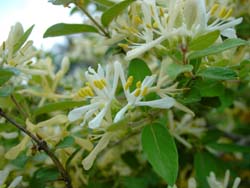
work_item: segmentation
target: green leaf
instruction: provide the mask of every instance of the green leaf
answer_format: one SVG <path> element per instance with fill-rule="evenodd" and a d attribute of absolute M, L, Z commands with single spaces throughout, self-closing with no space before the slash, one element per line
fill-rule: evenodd
<path fill-rule="evenodd" d="M 250 153 L 250 147 L 248 146 L 243 146 L 235 144 L 224 144 L 214 143 L 210 143 L 206 146 L 208 146 L 213 149 L 218 151 L 227 152 L 235 152 Z"/>
<path fill-rule="evenodd" d="M 13 68 L 4 68 L 6 69 L 0 68 L 0 86 L 2 85 L 9 80 L 12 76 L 20 74 L 19 73 L 19 71 L 17 69 Z"/>
<path fill-rule="evenodd" d="M 186 65 L 174 63 L 173 63 L 169 65 L 168 66 L 166 71 L 169 77 L 173 79 L 174 79 L 180 74 L 186 72 L 191 72 L 193 68 L 193 66 L 191 65 Z"/>
<path fill-rule="evenodd" d="M 116 17 L 126 8 L 133 2 L 135 1 L 133 0 L 127 0 L 123 1 L 113 6 L 102 14 L 101 19 L 101 23 L 102 21 L 103 26 L 107 27 L 112 21 L 115 17 Z"/>
<path fill-rule="evenodd" d="M 59 23 L 52 26 L 47 29 L 43 36 L 45 38 L 49 37 L 53 37 L 67 35 L 80 33 L 87 32 L 91 32 L 98 33 L 98 30 L 93 26 L 85 24 L 73 24 Z"/>
<path fill-rule="evenodd" d="M 69 136 L 65 137 L 61 142 L 60 141 L 56 147 L 57 149 L 61 148 L 59 149 L 70 147 L 74 144 L 75 141 L 73 137 L 72 136 Z"/>
<path fill-rule="evenodd" d="M 141 177 L 140 178 L 138 177 L 125 177 L 124 176 L 123 181 L 124 188 L 146 188 L 148 187 L 147 182 L 146 180 L 145 182 L 145 179 Z"/>
<path fill-rule="evenodd" d="M 220 34 L 220 31 L 216 30 L 218 31 L 214 31 L 198 37 L 191 41 L 190 45 L 189 46 L 189 50 L 202 50 L 210 46 L 216 41 Z"/>
<path fill-rule="evenodd" d="M 199 91 L 202 97 L 211 97 L 220 96 L 224 94 L 224 87 L 222 83 L 214 80 L 198 80 L 195 82 L 195 86 L 198 90 L 199 88 Z"/>
<path fill-rule="evenodd" d="M 196 152 L 194 161 L 195 169 L 196 179 L 198 183 L 198 188 L 210 188 L 207 182 L 207 177 L 208 177 L 210 172 L 213 171 L 217 176 L 221 176 L 219 175 L 224 174 L 225 168 L 223 163 L 217 158 L 206 152 L 199 152 L 201 153 L 197 153 Z"/>
<path fill-rule="evenodd" d="M 41 107 L 34 110 L 33 111 L 33 115 L 36 116 L 40 115 L 41 114 L 48 113 L 59 110 L 63 110 L 70 109 L 76 107 L 82 106 L 86 104 L 86 102 L 84 101 L 61 101 L 59 102 L 58 102 L 47 104 Z"/>
<path fill-rule="evenodd" d="M 146 76 L 150 76 L 152 74 L 151 71 L 147 65 L 143 60 L 139 59 L 134 59 L 130 61 L 128 69 L 128 74 L 129 76 L 133 76 L 134 80 L 132 86 L 131 85 L 130 89 L 133 90 L 136 88 L 136 82 L 141 81 L 143 81 Z"/>
<path fill-rule="evenodd" d="M 13 50 L 13 54 L 17 52 L 22 46 L 26 41 L 30 35 L 34 27 L 34 25 L 33 25 L 26 31 L 25 32 L 17 42 L 18 43 L 15 43 Z"/>
<path fill-rule="evenodd" d="M 55 167 L 47 167 L 45 168 L 39 168 L 34 174 L 31 180 L 29 187 L 32 188 L 45 188 L 47 182 L 56 181 L 60 176 L 59 172 L 58 171 Z"/>
<path fill-rule="evenodd" d="M 197 73 L 197 76 L 202 76 L 200 77 L 216 80 L 233 80 L 237 79 L 237 75 L 235 71 L 231 70 L 230 68 L 222 67 L 210 67 L 206 69 L 204 69 L 202 70 Z"/>
<path fill-rule="evenodd" d="M 76 1 L 74 0 L 51 0 L 47 1 L 50 2 L 55 5 L 66 5 L 70 3 L 74 3 Z"/>
<path fill-rule="evenodd" d="M 165 127 L 160 124 L 155 123 L 147 126 L 143 128 L 142 134 L 142 138 L 141 136 L 143 150 L 154 169 L 170 186 L 174 185 L 177 177 L 178 171 L 178 155 L 175 143 L 173 138 L 168 131 L 166 127 Z"/>
<path fill-rule="evenodd" d="M 92 0 L 98 4 L 108 7 L 114 6 L 116 4 L 114 2 L 107 0 Z"/>
<path fill-rule="evenodd" d="M 14 88 L 10 86 L 6 86 L 4 87 L 0 87 L 0 97 L 5 97 L 9 96 L 12 92 Z"/>
<path fill-rule="evenodd" d="M 250 43 L 247 41 L 240 39 L 228 39 L 224 41 L 222 42 L 224 43 L 213 45 L 203 50 L 197 51 L 195 51 L 189 54 L 188 59 L 192 59 L 204 57 L 210 55 L 211 55 L 222 52 L 229 49 L 240 46 L 245 45 L 249 45 Z"/>

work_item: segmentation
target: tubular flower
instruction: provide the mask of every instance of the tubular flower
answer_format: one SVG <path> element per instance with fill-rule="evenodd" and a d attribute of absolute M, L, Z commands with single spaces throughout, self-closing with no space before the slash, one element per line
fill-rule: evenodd
<path fill-rule="evenodd" d="M 175 99 L 168 96 L 163 97 L 165 98 L 149 101 L 142 101 L 143 98 L 148 94 L 150 89 L 155 81 L 156 77 L 155 75 L 150 76 L 146 76 L 144 80 L 142 82 L 140 81 L 139 80 L 136 84 L 136 89 L 133 91 L 131 93 L 129 87 L 131 86 L 133 81 L 133 77 L 131 75 L 127 80 L 126 82 L 124 74 L 121 70 L 120 75 L 120 76 L 124 91 L 127 101 L 127 103 L 116 115 L 114 119 L 114 123 L 122 119 L 128 110 L 138 106 L 148 106 L 154 108 L 168 109 L 174 106 L 175 102 Z"/>
<path fill-rule="evenodd" d="M 128 41 L 131 45 L 127 46 L 131 49 L 127 53 L 127 59 L 129 60 L 135 58 L 154 47 L 161 47 L 161 43 L 165 40 L 171 41 L 175 41 L 180 39 L 186 41 L 190 38 L 194 38 L 200 35 L 208 33 L 212 31 L 219 30 L 223 36 L 230 38 L 236 38 L 234 27 L 235 26 L 242 22 L 242 18 L 234 19 L 236 18 L 231 17 L 232 13 L 232 9 L 227 10 L 227 9 L 216 4 L 208 11 L 204 0 L 169 0 L 167 6 L 161 6 L 157 4 L 155 0 L 142 0 L 131 5 L 130 16 L 128 17 L 123 15 L 117 19 L 117 23 L 121 25 L 125 22 L 125 26 L 116 29 L 118 33 L 126 35 Z M 139 7 L 141 10 L 142 14 L 137 14 Z M 121 19 L 132 19 L 125 21 Z"/>
<path fill-rule="evenodd" d="M 208 183 L 210 187 L 211 188 L 227 188 L 229 183 L 230 177 L 230 172 L 228 169 L 225 174 L 225 177 L 223 182 L 221 182 L 217 180 L 215 175 L 214 172 L 210 172 L 209 178 L 208 176 L 207 178 Z M 238 176 L 234 181 L 232 188 L 238 188 L 241 180 Z"/>
<path fill-rule="evenodd" d="M 110 110 L 112 101 L 115 100 L 115 92 L 118 84 L 119 74 L 120 70 L 116 70 L 121 68 L 120 63 L 116 62 L 112 65 L 108 65 L 105 71 L 99 64 L 97 72 L 94 69 L 90 68 L 86 71 L 85 76 L 88 82 L 87 81 L 86 87 L 82 88 L 78 93 L 79 97 L 89 98 L 91 103 L 85 106 L 73 109 L 69 114 L 68 118 L 71 122 L 83 118 L 81 125 L 85 125 L 88 121 L 89 128 L 94 129 L 100 127 L 102 122 L 105 117 L 108 121 L 112 120 Z"/>

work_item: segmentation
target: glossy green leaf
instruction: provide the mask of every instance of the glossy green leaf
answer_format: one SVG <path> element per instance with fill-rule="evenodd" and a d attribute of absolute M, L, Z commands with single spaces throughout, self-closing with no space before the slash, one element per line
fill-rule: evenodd
<path fill-rule="evenodd" d="M 17 42 L 17 44 L 16 42 L 13 49 L 13 53 L 16 53 L 22 46 L 26 41 L 30 35 L 34 27 L 34 25 L 33 25 L 26 31 L 25 32 Z"/>
<path fill-rule="evenodd" d="M 222 83 L 218 81 L 212 80 L 203 79 L 201 80 L 202 79 L 195 81 L 195 86 L 199 91 L 202 97 L 211 97 L 220 96 L 224 94 L 224 87 Z"/>
<path fill-rule="evenodd" d="M 238 39 L 228 39 L 224 41 L 220 44 L 213 45 L 203 50 L 197 51 L 195 51 L 189 54 L 188 59 L 192 59 L 204 57 L 210 55 L 216 54 L 232 48 L 244 45 L 250 45 L 250 43 L 247 41 L 240 39 L 236 38 Z"/>
<path fill-rule="evenodd" d="M 98 4 L 108 7 L 114 6 L 116 4 L 114 2 L 107 0 L 92 0 Z"/>
<path fill-rule="evenodd" d="M 12 92 L 14 88 L 10 86 L 3 86 L 5 87 L 0 87 L 0 97 L 5 97 L 9 96 Z"/>
<path fill-rule="evenodd" d="M 47 29 L 43 36 L 45 38 L 49 37 L 53 37 L 67 35 L 81 33 L 87 32 L 91 32 L 98 33 L 98 30 L 93 26 L 85 24 L 73 24 L 59 23 L 52 26 Z"/>
<path fill-rule="evenodd" d="M 4 68 L 6 69 L 0 68 L 0 86 L 2 85 L 9 80 L 12 76 L 17 75 L 19 74 L 19 70 L 18 70 L 14 68 Z"/>
<path fill-rule="evenodd" d="M 48 167 L 44 168 L 39 168 L 34 174 L 29 185 L 30 188 L 44 188 L 46 187 L 46 183 L 53 181 L 56 181 L 60 176 L 59 172 L 58 171 L 55 167 Z"/>
<path fill-rule="evenodd" d="M 66 5 L 70 3 L 74 3 L 76 1 L 74 0 L 50 0 L 48 1 L 55 5 Z"/>
<path fill-rule="evenodd" d="M 41 114 L 48 113 L 59 110 L 73 109 L 71 108 L 82 106 L 86 104 L 86 102 L 84 101 L 61 101 L 59 102 L 58 102 L 47 104 L 41 107 L 34 110 L 33 111 L 33 115 L 36 116 Z"/>
<path fill-rule="evenodd" d="M 166 127 L 165 127 L 160 124 L 154 123 L 156 124 L 149 125 L 145 127 L 144 128 L 142 132 L 142 138 L 141 136 L 143 150 L 145 153 L 149 162 L 150 162 L 156 172 L 170 185 L 174 185 L 177 177 L 178 171 L 178 155 L 175 143 L 173 138 L 168 131 Z"/>
<path fill-rule="evenodd" d="M 129 76 L 133 76 L 134 80 L 131 87 L 130 86 L 131 90 L 134 90 L 136 87 L 136 82 L 141 81 L 143 81 L 146 76 L 150 76 L 152 74 L 151 71 L 147 65 L 143 60 L 139 59 L 134 59 L 130 61 L 128 69 L 128 74 Z"/>
<path fill-rule="evenodd" d="M 250 147 L 248 146 L 243 146 L 235 144 L 224 144 L 214 143 L 210 143 L 206 146 L 208 146 L 213 149 L 218 151 L 225 152 L 235 152 L 250 153 Z"/>
<path fill-rule="evenodd" d="M 237 79 L 237 75 L 236 72 L 229 68 L 223 67 L 210 67 L 206 69 L 204 69 L 202 70 L 197 73 L 197 76 L 200 76 L 204 78 L 216 80 L 233 80 Z"/>
<path fill-rule="evenodd" d="M 173 63 L 169 65 L 168 66 L 166 71 L 169 77 L 173 79 L 174 79 L 180 74 L 186 72 L 191 72 L 193 68 L 193 66 L 191 65 L 185 65 L 174 63 Z"/>
<path fill-rule="evenodd" d="M 102 14 L 101 21 L 103 25 L 107 27 L 112 21 L 115 18 L 126 8 L 133 2 L 135 1 L 133 0 L 125 0 L 113 6 Z"/>
<path fill-rule="evenodd" d="M 55 147 L 58 149 L 61 148 L 59 149 L 70 147 L 75 143 L 74 137 L 70 136 L 65 137 L 60 143 L 57 143 L 59 144 Z"/>
<path fill-rule="evenodd" d="M 202 50 L 210 46 L 216 41 L 220 34 L 220 31 L 216 30 L 218 31 L 215 31 L 208 33 L 204 35 L 202 35 L 192 40 L 190 44 L 189 45 L 189 50 L 196 50 L 194 51 L 198 50 Z"/>

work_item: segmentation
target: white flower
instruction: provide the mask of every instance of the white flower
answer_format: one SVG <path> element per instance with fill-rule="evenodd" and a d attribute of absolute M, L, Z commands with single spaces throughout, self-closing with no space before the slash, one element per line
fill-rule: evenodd
<path fill-rule="evenodd" d="M 149 90 L 152 86 L 155 81 L 156 77 L 155 75 L 150 76 L 146 76 L 144 80 L 142 82 L 138 81 L 136 84 L 136 88 L 134 91 L 130 92 L 129 86 L 130 87 L 133 81 L 133 76 L 130 76 L 126 82 L 123 71 L 120 71 L 120 76 L 124 91 L 127 100 L 127 104 L 115 115 L 114 122 L 117 122 L 123 118 L 125 114 L 128 110 L 138 106 L 148 106 L 154 108 L 168 109 L 175 105 L 175 99 L 171 97 L 165 96 L 164 98 L 150 101 L 140 101 L 145 97 L 143 96 L 147 95 Z"/>
<path fill-rule="evenodd" d="M 205 130 L 204 125 L 205 127 L 205 123 L 204 119 L 193 119 L 192 115 L 190 114 L 185 114 L 181 120 L 182 121 L 178 122 L 174 121 L 174 119 L 172 111 L 169 111 L 168 114 L 168 120 L 169 120 L 168 124 L 170 132 L 177 140 L 188 148 L 192 148 L 192 145 L 182 136 L 185 135 L 190 135 L 194 136 L 198 138 L 202 136 L 202 135 Z"/>
<path fill-rule="evenodd" d="M 112 101 L 115 100 L 115 93 L 118 83 L 120 69 L 121 67 L 119 62 L 116 62 L 112 65 L 108 65 L 105 72 L 99 64 L 97 72 L 93 69 L 89 68 L 85 75 L 88 82 L 87 86 L 81 89 L 78 94 L 82 97 L 90 98 L 90 104 L 82 107 L 73 109 L 69 114 L 68 117 L 70 121 L 74 121 L 83 118 L 81 125 L 83 125 L 88 122 L 89 128 L 94 129 L 100 127 L 102 122 L 105 117 L 110 120 L 111 118 L 110 109 Z"/>
<path fill-rule="evenodd" d="M 208 176 L 207 178 L 208 183 L 210 187 L 211 188 L 227 188 L 229 183 L 230 176 L 230 172 L 228 169 L 225 174 L 224 181 L 219 181 L 217 180 L 215 175 L 214 172 L 210 172 L 209 178 Z M 241 180 L 238 176 L 234 181 L 232 188 L 238 188 Z"/>
<path fill-rule="evenodd" d="M 11 171 L 12 171 L 16 168 L 14 167 L 9 165 L 7 166 L 2 170 L 0 172 L 0 187 L 13 188 L 14 188 L 19 185 L 22 180 L 22 176 L 19 176 L 15 177 L 15 179 L 11 182 L 9 186 L 5 186 L 7 185 L 5 183 Z"/>
<path fill-rule="evenodd" d="M 126 29 L 128 41 L 132 44 L 128 47 L 132 50 L 128 50 L 126 58 L 129 60 L 139 56 L 154 47 L 162 47 L 161 44 L 164 40 L 168 40 L 171 44 L 172 41 L 178 41 L 175 39 L 181 39 L 186 44 L 188 39 L 217 30 L 219 30 L 223 36 L 230 38 L 236 38 L 234 27 L 235 26 L 242 22 L 242 18 L 234 19 L 236 18 L 231 17 L 232 9 L 227 10 L 225 7 L 220 7 L 217 3 L 208 11 L 204 0 L 170 0 L 167 2 L 167 6 L 161 6 L 157 5 L 155 0 L 142 0 L 131 5 L 130 17 L 121 17 L 117 20 L 122 24 L 121 18 L 130 19 L 132 18 L 132 21 L 126 21 L 131 24 L 121 27 L 119 31 L 124 34 Z M 140 15 L 133 6 L 139 6 L 142 11 Z"/>

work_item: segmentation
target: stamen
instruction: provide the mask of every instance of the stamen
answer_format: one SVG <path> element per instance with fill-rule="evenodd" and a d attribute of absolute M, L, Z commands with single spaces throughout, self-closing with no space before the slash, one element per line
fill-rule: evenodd
<path fill-rule="evenodd" d="M 136 87 L 139 88 L 141 87 L 141 81 L 139 81 L 136 83 Z"/>
<path fill-rule="evenodd" d="M 227 12 L 225 16 L 222 18 L 227 19 L 232 15 L 233 10 L 231 7 Z"/>
<path fill-rule="evenodd" d="M 160 7 L 160 16 L 163 17 L 164 15 L 164 11 L 162 7 Z"/>
<path fill-rule="evenodd" d="M 80 97 L 86 98 L 85 97 L 89 95 L 87 93 L 85 89 L 86 88 L 82 88 L 78 91 L 77 95 Z"/>
<path fill-rule="evenodd" d="M 227 8 L 223 7 L 222 8 L 220 11 L 219 16 L 220 18 L 224 18 L 224 17 L 227 13 L 226 9 Z"/>
<path fill-rule="evenodd" d="M 117 45 L 122 48 L 127 49 L 129 48 L 128 44 L 120 43 Z"/>
<path fill-rule="evenodd" d="M 155 22 L 154 21 L 153 26 L 156 30 L 158 27 L 158 26 L 157 22 Z"/>
<path fill-rule="evenodd" d="M 141 95 L 144 96 L 146 95 L 148 91 L 148 87 L 145 87 L 143 90 Z"/>
<path fill-rule="evenodd" d="M 128 78 L 126 83 L 125 86 L 125 90 L 126 90 L 132 85 L 134 78 L 133 76 L 129 76 L 129 78 Z"/>
<path fill-rule="evenodd" d="M 152 5 L 150 7 L 151 15 L 154 16 L 154 11 Z"/>
<path fill-rule="evenodd" d="M 212 8 L 210 10 L 210 14 L 213 15 L 214 15 L 218 8 L 219 8 L 219 4 L 214 4 Z"/>
<path fill-rule="evenodd" d="M 93 97 L 94 95 L 93 91 L 90 87 L 86 87 L 86 92 L 87 90 L 88 95 Z"/>
<path fill-rule="evenodd" d="M 134 21 L 136 25 L 142 24 L 143 22 L 140 17 L 136 15 L 135 17 L 134 15 Z"/>
<path fill-rule="evenodd" d="M 106 87 L 107 85 L 106 80 L 102 79 L 100 80 L 103 86 Z"/>
<path fill-rule="evenodd" d="M 150 24 L 146 24 L 146 27 L 150 29 L 152 29 L 152 26 Z"/>
<path fill-rule="evenodd" d="M 134 94 L 135 97 L 138 97 L 140 94 L 141 93 L 141 89 L 137 88 Z"/>
<path fill-rule="evenodd" d="M 105 86 L 102 81 L 103 80 L 94 80 L 94 82 L 93 82 L 95 86 L 96 87 L 101 90 L 105 87 Z"/>

